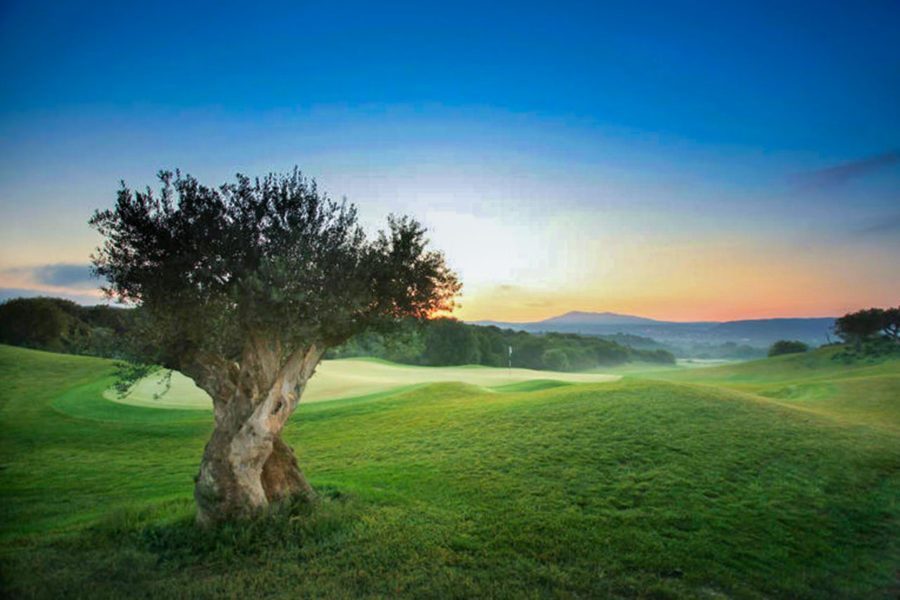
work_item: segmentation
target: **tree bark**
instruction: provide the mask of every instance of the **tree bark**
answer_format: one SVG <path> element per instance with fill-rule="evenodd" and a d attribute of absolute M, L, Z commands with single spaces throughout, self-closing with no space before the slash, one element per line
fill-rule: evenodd
<path fill-rule="evenodd" d="M 189 375 L 214 398 L 215 428 L 205 450 L 199 473 L 195 479 L 195 498 L 198 508 L 198 521 L 203 524 L 247 518 L 258 514 L 270 504 L 292 498 L 315 499 L 315 492 L 306 480 L 291 449 L 281 438 L 281 431 L 298 404 L 307 381 L 313 374 L 324 352 L 314 345 L 296 350 L 284 361 L 280 343 L 253 338 L 246 344 L 240 364 L 227 365 L 222 359 L 201 359 Z"/>

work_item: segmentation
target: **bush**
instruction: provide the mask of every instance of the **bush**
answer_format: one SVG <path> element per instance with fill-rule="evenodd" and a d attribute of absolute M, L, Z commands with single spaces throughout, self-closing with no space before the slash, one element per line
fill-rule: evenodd
<path fill-rule="evenodd" d="M 797 341 L 779 340 L 772 345 L 768 352 L 768 356 L 771 357 L 785 354 L 802 353 L 809 350 L 809 346 L 801 341 Z"/>

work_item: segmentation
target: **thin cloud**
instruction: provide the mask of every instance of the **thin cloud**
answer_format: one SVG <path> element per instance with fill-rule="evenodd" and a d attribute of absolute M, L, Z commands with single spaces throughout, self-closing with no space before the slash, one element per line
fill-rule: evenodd
<path fill-rule="evenodd" d="M 92 290 L 98 288 L 103 281 L 93 276 L 89 265 L 85 264 L 55 263 L 30 267 L 13 267 L 2 270 L 5 276 L 24 281 L 34 285 L 58 287 L 80 290 Z"/>
<path fill-rule="evenodd" d="M 104 304 L 110 304 L 114 306 L 122 306 L 115 303 L 109 303 L 104 297 L 96 295 L 60 292 L 50 292 L 31 289 L 17 288 L 0 288 L 0 303 L 17 298 L 52 297 L 62 298 L 70 300 L 82 305 L 89 306 Z"/>
<path fill-rule="evenodd" d="M 900 236 L 900 212 L 880 219 L 878 221 L 869 223 L 862 227 L 857 229 L 856 233 L 861 236 L 867 237 L 872 236 Z"/>
<path fill-rule="evenodd" d="M 793 182 L 802 187 L 817 189 L 831 188 L 844 185 L 851 181 L 885 169 L 900 165 L 900 150 L 896 150 L 854 161 L 847 162 L 828 168 L 812 171 L 797 175 L 793 178 Z"/>

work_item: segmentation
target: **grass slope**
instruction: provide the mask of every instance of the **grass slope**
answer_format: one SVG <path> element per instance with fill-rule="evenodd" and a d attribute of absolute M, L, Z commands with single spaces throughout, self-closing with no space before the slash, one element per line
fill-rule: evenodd
<path fill-rule="evenodd" d="M 827 347 L 814 351 L 705 369 L 646 373 L 645 376 L 676 381 L 687 381 L 741 391 L 772 400 L 796 409 L 821 415 L 849 425 L 862 425 L 890 430 L 900 435 L 900 357 L 895 355 L 864 360 L 845 360 L 839 347 Z"/>
<path fill-rule="evenodd" d="M 516 386 L 533 387 L 533 382 L 552 380 L 561 383 L 593 383 L 616 380 L 619 375 L 543 371 L 524 369 L 503 369 L 472 365 L 453 367 L 424 367 L 398 364 L 370 358 L 322 361 L 303 395 L 303 403 L 385 394 L 398 389 L 430 383 L 449 382 L 461 382 L 487 388 L 512 389 Z M 178 409 L 211 410 L 211 399 L 188 378 L 175 371 L 167 383 L 160 372 L 141 379 L 126 396 L 121 397 L 113 390 L 107 390 L 106 397 L 110 400 L 135 406 Z"/>
<path fill-rule="evenodd" d="M 553 597 L 678 598 L 893 598 L 898 594 L 896 573 L 900 560 L 900 440 L 896 431 L 810 412 L 756 393 L 773 385 L 790 386 L 789 367 L 767 384 L 763 366 L 730 366 L 715 374 L 692 371 L 692 382 L 629 380 L 603 384 L 524 388 L 499 394 L 466 384 L 432 384 L 389 396 L 302 405 L 285 433 L 324 500 L 311 514 L 295 506 L 246 527 L 199 531 L 192 524 L 191 481 L 211 426 L 208 412 L 153 410 L 107 402 L 101 397 L 111 370 L 105 361 L 0 347 L 0 476 L 2 592 L 21 597 L 213 597 L 530 598 Z M 829 379 L 827 365 L 804 373 L 801 383 L 855 381 L 850 368 Z M 896 367 L 886 364 L 857 367 L 887 378 Z M 896 388 L 877 388 L 872 392 L 896 400 Z"/>

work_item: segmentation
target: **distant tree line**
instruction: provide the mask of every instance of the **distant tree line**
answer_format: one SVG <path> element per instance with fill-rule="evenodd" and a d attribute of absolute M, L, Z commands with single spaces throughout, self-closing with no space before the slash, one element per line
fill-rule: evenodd
<path fill-rule="evenodd" d="M 490 326 L 469 325 L 454 319 L 437 318 L 420 327 L 410 322 L 397 333 L 386 335 L 372 332 L 357 336 L 330 351 L 330 356 L 336 358 L 372 356 L 400 363 L 433 366 L 472 364 L 499 367 L 511 366 L 542 370 L 577 371 L 637 361 L 670 364 L 676 361 L 672 353 L 662 349 L 645 350 L 632 348 L 600 337 L 558 333 L 549 333 L 541 335 Z"/>
<path fill-rule="evenodd" d="M 11 299 L 0 305 L 0 342 L 37 349 L 65 353 L 90 355 L 111 358 L 124 358 L 130 355 L 129 347 L 130 339 L 128 332 L 134 328 L 134 311 L 100 305 L 85 307 L 65 299 L 48 297 Z"/>
<path fill-rule="evenodd" d="M 689 345 L 672 348 L 680 356 L 689 356 L 694 358 L 705 359 L 749 360 L 763 357 L 767 354 L 765 349 L 729 341 L 718 344 L 711 344 L 693 343 Z"/>
<path fill-rule="evenodd" d="M 632 334 L 620 333 L 613 334 L 600 334 L 595 337 L 615 342 L 628 347 L 639 350 L 664 350 L 677 356 L 704 359 L 716 359 L 747 360 L 761 358 L 766 355 L 766 349 L 730 341 L 718 343 L 705 343 L 696 341 L 672 342 L 661 342 L 652 338 Z"/>
<path fill-rule="evenodd" d="M 637 361 L 671 364 L 675 362 L 674 354 L 664 349 L 637 349 L 603 338 L 573 334 L 551 333 L 540 335 L 488 326 L 469 325 L 451 318 L 437 318 L 421 324 L 409 319 L 396 332 L 386 333 L 367 331 L 328 351 L 327 358 L 370 356 L 404 364 L 435 366 L 474 364 L 506 368 L 511 358 L 512 366 L 543 370 L 576 371 Z M 13 299 L 0 305 L 0 342 L 50 351 L 114 358 L 127 358 L 134 354 L 132 333 L 140 324 L 138 310 L 100 306 L 85 307 L 61 298 L 40 297 Z"/>
<path fill-rule="evenodd" d="M 846 314 L 835 321 L 833 330 L 846 346 L 845 351 L 837 355 L 836 358 L 851 358 L 855 354 L 870 356 L 882 354 L 890 354 L 900 351 L 900 308 L 869 308 Z M 800 341 L 779 340 L 769 349 L 768 356 L 806 352 L 809 348 L 806 344 Z"/>
<path fill-rule="evenodd" d="M 718 343 L 705 343 L 697 341 L 669 342 L 662 342 L 648 337 L 625 333 L 616 333 L 614 334 L 599 334 L 595 336 L 637 350 L 664 350 L 677 356 L 704 359 L 718 359 L 747 360 L 761 358 L 766 355 L 766 349 L 730 341 Z"/>
<path fill-rule="evenodd" d="M 512 366 L 543 370 L 577 371 L 638 361 L 669 364 L 676 360 L 672 350 L 698 357 L 748 359 L 762 357 L 764 350 L 730 342 L 717 345 L 695 345 L 688 349 L 667 346 L 648 338 L 627 334 L 595 336 L 561 333 L 533 334 L 490 326 L 469 325 L 454 319 L 437 318 L 420 325 L 410 320 L 396 331 L 388 334 L 371 331 L 359 334 L 327 352 L 329 358 L 370 356 L 404 364 L 436 366 L 470 364 L 505 367 L 511 359 Z M 15 298 L 0 304 L 0 343 L 51 351 L 114 358 L 128 358 L 134 354 L 132 333 L 140 322 L 136 310 L 99 305 L 86 307 L 60 297 Z M 900 351 L 900 308 L 870 308 L 846 314 L 835 321 L 834 332 L 850 350 L 869 355 Z M 807 351 L 809 346 L 799 341 L 779 340 L 768 350 L 768 356 Z"/>

